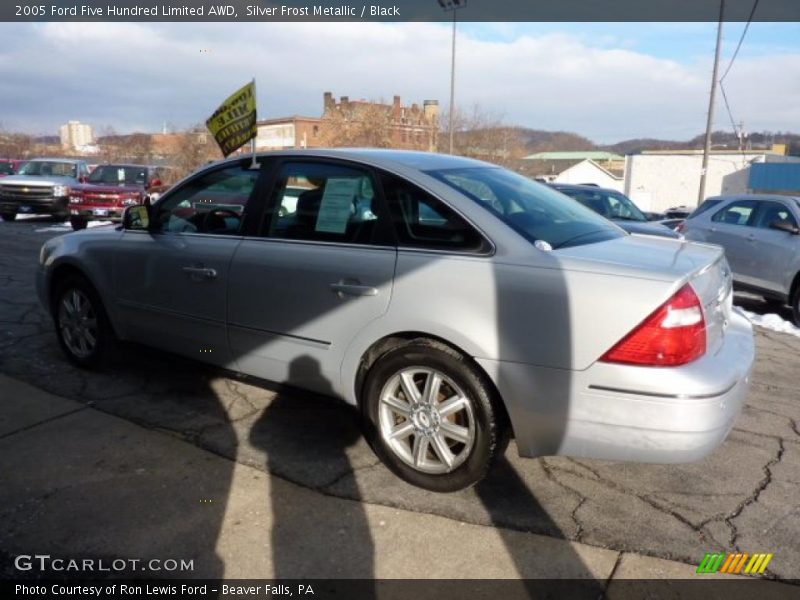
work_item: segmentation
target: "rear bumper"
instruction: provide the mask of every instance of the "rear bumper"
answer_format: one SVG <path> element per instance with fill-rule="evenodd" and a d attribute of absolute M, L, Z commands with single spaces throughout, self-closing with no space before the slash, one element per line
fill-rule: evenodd
<path fill-rule="evenodd" d="M 688 365 L 675 368 L 654 368 L 596 363 L 584 371 L 566 371 L 498 361 L 478 360 L 498 387 L 510 415 L 520 454 L 524 456 L 563 455 L 603 459 L 666 463 L 689 462 L 701 459 L 712 451 L 726 438 L 741 410 L 748 391 L 750 374 L 755 356 L 752 328 L 744 317 L 734 311 L 722 344 L 716 351 Z"/>

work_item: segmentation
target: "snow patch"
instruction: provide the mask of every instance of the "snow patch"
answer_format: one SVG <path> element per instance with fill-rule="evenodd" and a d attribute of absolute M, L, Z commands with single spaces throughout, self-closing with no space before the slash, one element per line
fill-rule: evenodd
<path fill-rule="evenodd" d="M 800 329 L 788 321 L 784 319 L 779 315 L 774 313 L 760 314 L 737 307 L 740 312 L 753 324 L 776 332 L 785 333 L 800 337 Z"/>

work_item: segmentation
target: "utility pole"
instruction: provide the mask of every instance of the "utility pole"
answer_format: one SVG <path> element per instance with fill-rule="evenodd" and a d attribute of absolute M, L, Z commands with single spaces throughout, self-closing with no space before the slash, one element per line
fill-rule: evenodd
<path fill-rule="evenodd" d="M 725 0 L 720 0 L 720 12 L 715 53 L 709 102 L 708 114 L 700 181 L 697 204 L 699 205 L 704 201 L 705 197 L 707 174 L 710 153 L 716 93 L 721 46 L 724 14 Z"/>
<path fill-rule="evenodd" d="M 452 23 L 451 73 L 450 84 L 449 131 L 449 154 L 453 154 L 454 148 L 454 117 L 455 95 L 455 76 L 456 54 L 457 10 L 466 6 L 468 0 L 438 0 L 440 7 L 446 12 L 452 12 L 453 16 Z"/>

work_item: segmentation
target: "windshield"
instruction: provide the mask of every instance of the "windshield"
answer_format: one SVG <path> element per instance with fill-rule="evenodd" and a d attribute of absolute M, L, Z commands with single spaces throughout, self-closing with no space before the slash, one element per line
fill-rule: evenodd
<path fill-rule="evenodd" d="M 126 166 L 102 165 L 95 168 L 88 178 L 88 182 L 116 185 L 145 185 L 147 176 L 147 168 L 139 166 Z"/>
<path fill-rule="evenodd" d="M 77 168 L 75 164 L 55 161 L 30 161 L 21 168 L 18 173 L 19 175 L 38 176 L 58 176 L 76 178 L 77 174 Z"/>
<path fill-rule="evenodd" d="M 489 167 L 438 170 L 426 172 L 465 195 L 492 212 L 511 227 L 533 242 L 540 240 L 547 242 L 554 248 L 580 245 L 604 241 L 626 235 L 619 228 L 577 203 L 548 187 L 505 169 Z"/>
<path fill-rule="evenodd" d="M 596 213 L 609 219 L 616 219 L 630 221 L 647 221 L 647 218 L 630 199 L 618 192 L 600 189 L 572 188 L 555 188 L 562 193 L 568 195 Z"/>

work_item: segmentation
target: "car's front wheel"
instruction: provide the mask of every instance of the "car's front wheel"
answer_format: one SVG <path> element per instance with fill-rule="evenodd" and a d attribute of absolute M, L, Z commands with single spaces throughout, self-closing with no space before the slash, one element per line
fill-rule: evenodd
<path fill-rule="evenodd" d="M 0 218 L 2 218 L 2 220 L 7 222 L 11 222 L 15 220 L 17 215 L 16 213 L 0 213 Z"/>
<path fill-rule="evenodd" d="M 794 324 L 800 328 L 800 285 L 798 285 L 791 303 L 792 307 L 792 313 Z"/>
<path fill-rule="evenodd" d="M 73 230 L 81 230 L 86 228 L 88 223 L 86 219 L 81 218 L 77 217 L 70 217 L 70 223 Z"/>
<path fill-rule="evenodd" d="M 493 403 L 491 389 L 480 372 L 463 356 L 448 346 L 429 339 L 417 339 L 391 350 L 378 359 L 368 372 L 364 389 L 363 404 L 369 441 L 382 461 L 401 478 L 414 485 L 437 492 L 451 492 L 471 486 L 483 478 L 503 446 L 501 442 L 503 433 L 497 407 Z"/>
<path fill-rule="evenodd" d="M 59 344 L 69 360 L 77 366 L 88 368 L 99 366 L 107 359 L 113 343 L 113 333 L 101 301 L 96 291 L 86 279 L 77 275 L 71 275 L 59 282 L 54 295 L 53 313 Z"/>

